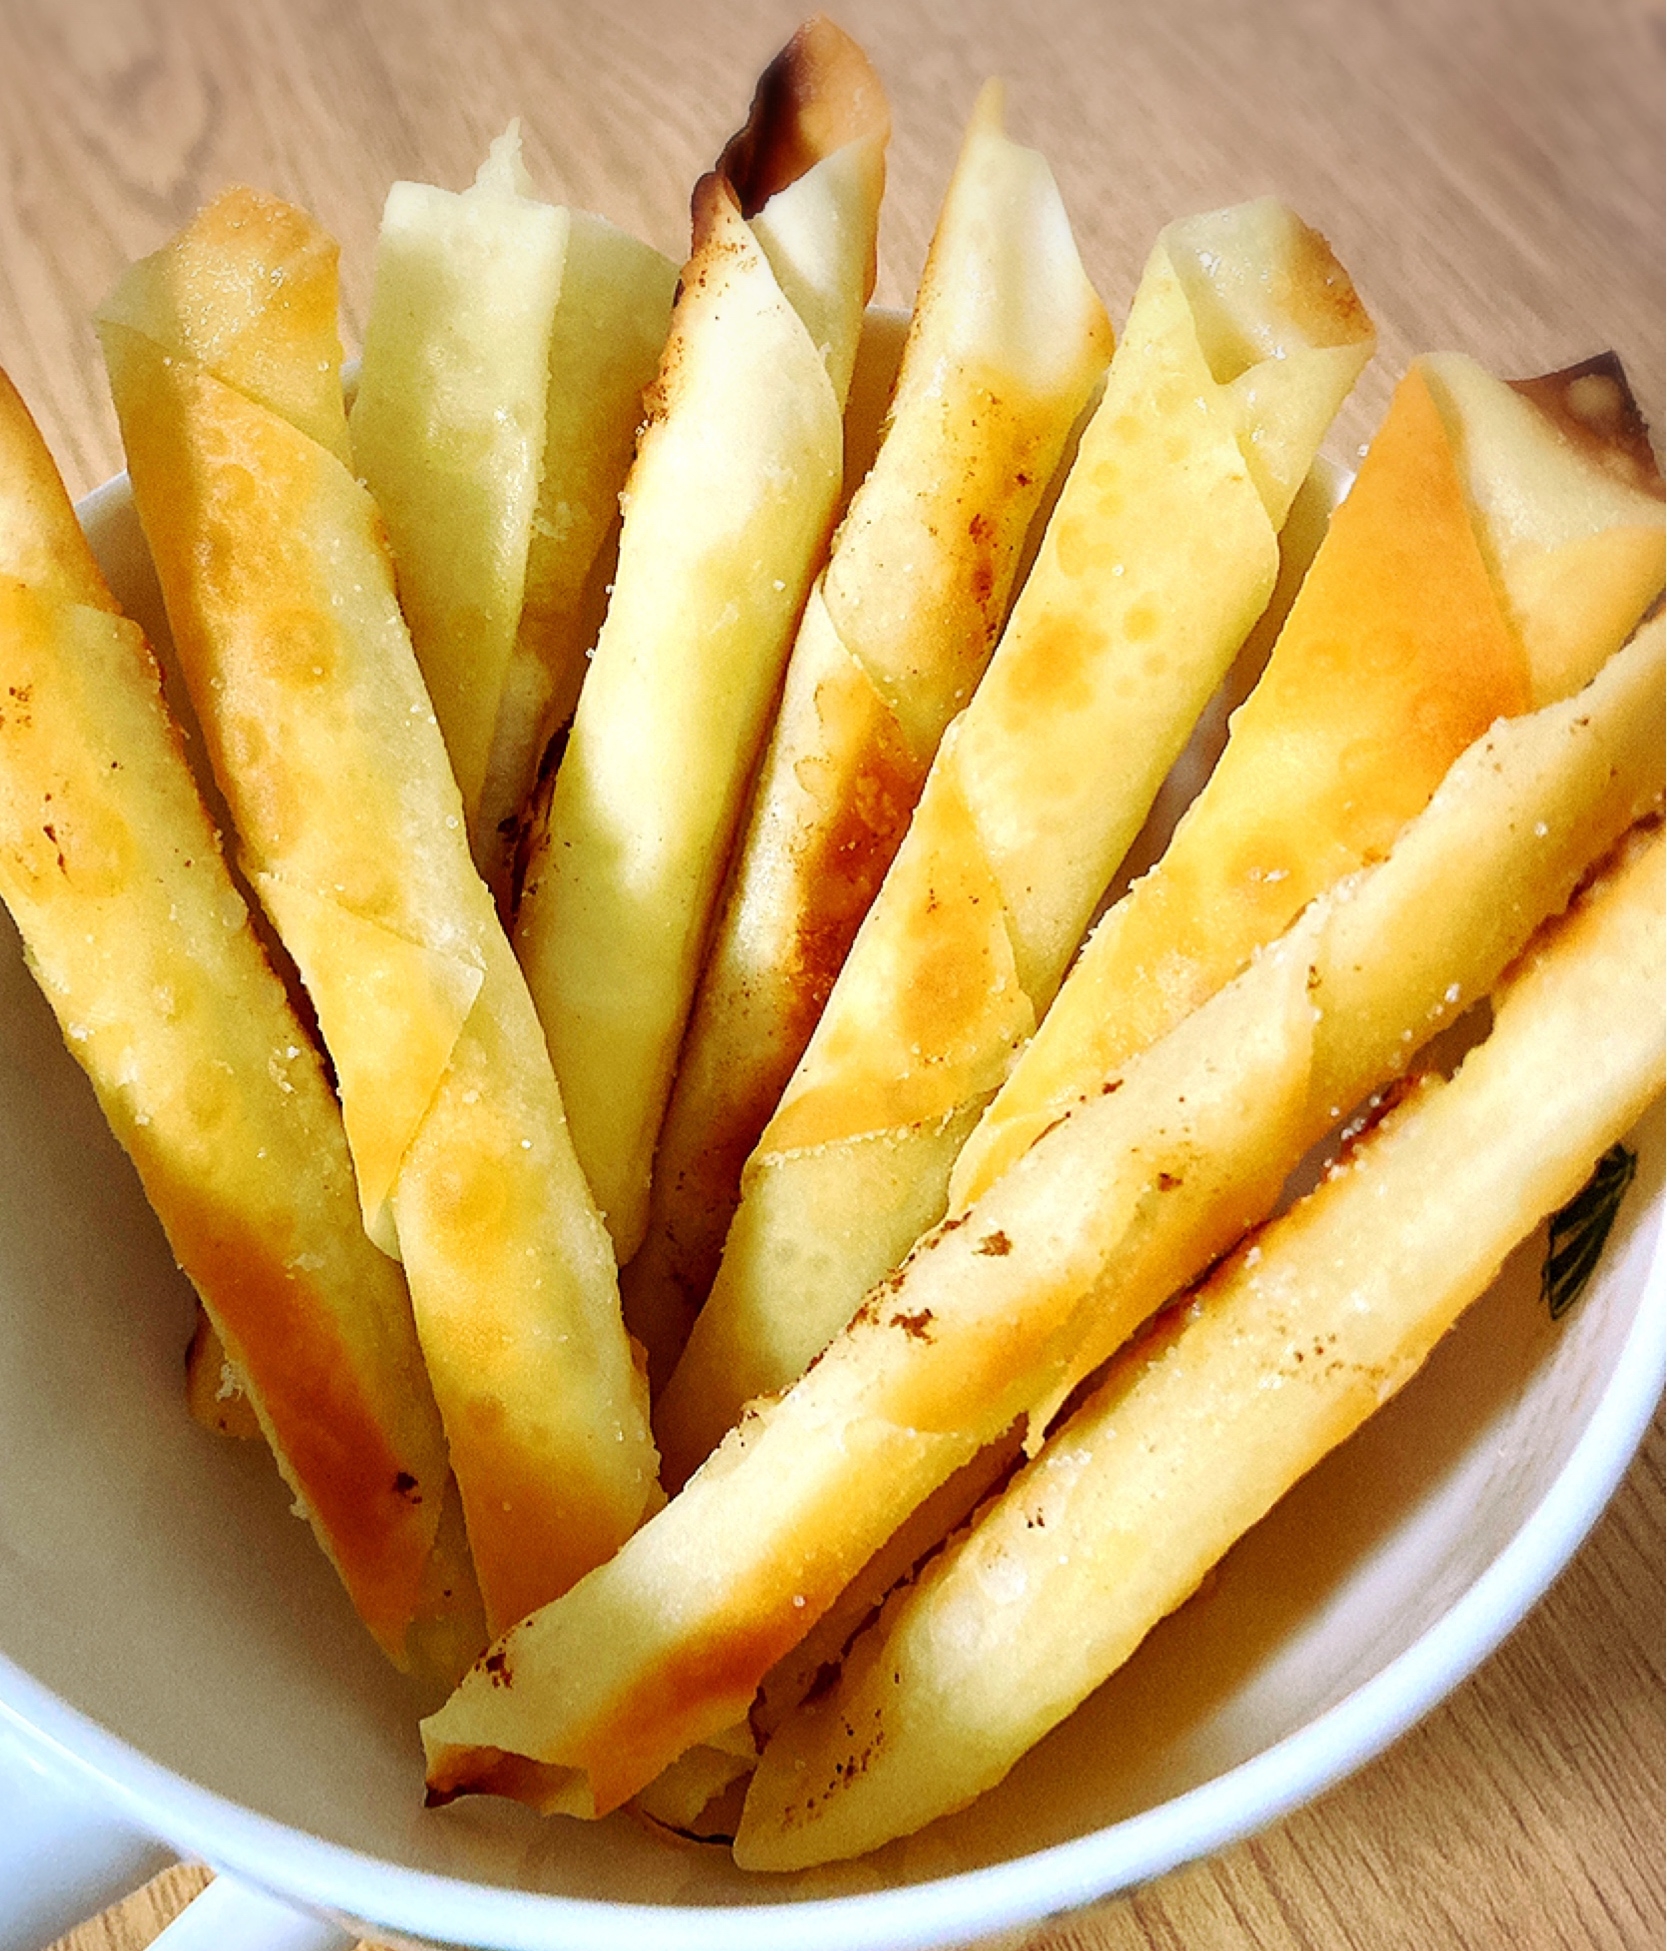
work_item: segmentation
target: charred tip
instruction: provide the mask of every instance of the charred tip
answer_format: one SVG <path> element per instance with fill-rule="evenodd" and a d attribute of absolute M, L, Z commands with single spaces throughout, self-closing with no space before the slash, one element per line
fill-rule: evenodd
<path fill-rule="evenodd" d="M 1512 389 L 1539 409 L 1564 437 L 1643 492 L 1663 495 L 1663 478 L 1647 424 L 1618 355 L 1610 349 L 1555 372 L 1511 382 Z"/>
<path fill-rule="evenodd" d="M 859 45 L 824 15 L 808 18 L 766 68 L 759 81 L 746 122 L 719 156 L 715 174 L 728 185 L 749 220 L 776 194 L 846 143 L 867 136 L 886 137 L 890 124 L 889 107 L 880 80 Z"/>

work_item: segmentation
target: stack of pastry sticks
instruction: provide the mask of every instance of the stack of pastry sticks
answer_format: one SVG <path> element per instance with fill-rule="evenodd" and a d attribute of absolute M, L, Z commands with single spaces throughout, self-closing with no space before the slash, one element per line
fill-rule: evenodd
<path fill-rule="evenodd" d="M 212 1340 L 370 1627 L 397 1661 L 457 1685 L 425 1725 L 431 1800 L 486 1789 L 589 1818 L 627 1803 L 668 1826 L 731 1834 L 744 1865 L 782 1869 L 866 1850 L 978 1795 L 1119 1663 L 1292 1481 L 1402 1383 L 1511 1247 L 1569 1196 L 1660 1090 L 1662 684 L 1662 479 L 1613 360 L 1512 386 L 1452 353 L 1406 373 L 1206 783 L 1153 869 L 1111 900 L 1130 843 L 1276 589 L 1283 527 L 1372 345 L 1371 321 L 1329 244 L 1272 199 L 1175 222 L 1157 239 L 1115 348 L 1045 161 L 1007 138 L 994 85 L 974 106 L 871 455 L 853 450 L 852 375 L 887 367 L 886 329 L 866 320 L 889 119 L 879 79 L 845 34 L 813 20 L 764 76 L 749 119 L 698 185 L 686 265 L 533 195 L 511 130 L 464 193 L 400 184 L 388 200 L 357 398 L 343 410 L 333 246 L 300 211 L 233 190 L 125 279 L 99 318 L 139 508 L 248 889 L 298 978 L 302 1009 L 267 965 L 168 721 L 148 652 L 103 588 L 22 408 L 6 412 L 0 538 L 11 699 L 0 728 L 0 878 L 43 981 L 205 1303 Z M 1419 1064 L 1433 1032 L 1491 998 L 1493 1023 L 1452 1076 Z M 1344 1146 L 1318 1191 L 1280 1212 L 1292 1168 L 1327 1142 Z M 1454 1198 L 1460 1156 L 1497 1194 Z"/>

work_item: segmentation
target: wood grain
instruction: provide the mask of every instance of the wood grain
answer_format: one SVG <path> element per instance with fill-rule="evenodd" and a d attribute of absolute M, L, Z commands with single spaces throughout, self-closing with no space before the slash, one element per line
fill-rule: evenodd
<path fill-rule="evenodd" d="M 1453 345 L 1510 374 L 1547 369 L 1614 345 L 1657 427 L 1663 416 L 1662 9 L 1651 0 L 1291 0 L 1278 8 L 1215 0 L 848 0 L 837 15 L 868 47 L 891 92 L 895 124 L 878 296 L 907 302 L 972 95 L 987 73 L 1008 77 L 1010 127 L 1050 156 L 1107 305 L 1120 316 L 1155 230 L 1171 216 L 1275 189 L 1329 234 L 1379 320 L 1383 353 L 1338 430 L 1339 452 L 1363 438 L 1412 352 Z M 681 253 L 689 185 L 741 117 L 756 73 L 796 20 L 789 0 L 7 0 L 0 13 L 0 358 L 29 399 L 77 494 L 117 470 L 121 456 L 89 318 L 119 273 L 229 180 L 245 180 L 304 201 L 342 239 L 346 338 L 358 341 L 381 198 L 396 175 L 463 185 L 492 135 L 520 114 L 536 182 Z M 1567 1574 L 1502 1651 L 1428 1721 L 1362 1774 L 1262 1836 L 1029 1940 L 1029 1951 L 1119 1951 L 1179 1947 L 1644 1946 L 1663 1940 L 1662 1438 L 1660 1420 L 1619 1496 Z M 201 1884 L 203 1872 L 183 1867 L 63 1941 L 65 1951 L 137 1951 Z"/>

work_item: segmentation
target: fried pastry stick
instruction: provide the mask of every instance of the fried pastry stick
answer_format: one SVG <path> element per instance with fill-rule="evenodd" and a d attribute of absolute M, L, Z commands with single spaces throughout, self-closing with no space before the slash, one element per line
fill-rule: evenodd
<path fill-rule="evenodd" d="M 957 1159 L 951 1181 L 951 1207 L 971 1201 L 1080 1093 L 1210 995 L 1325 886 L 1385 852 L 1405 820 L 1426 802 L 1455 756 L 1495 718 L 1558 698 L 1584 684 L 1623 641 L 1662 587 L 1662 485 L 1647 444 L 1634 440 L 1629 394 L 1617 367 L 1603 383 L 1591 365 L 1515 389 L 1455 354 L 1416 364 L 1402 383 L 1299 593 L 1259 683 L 1234 718 L 1226 751 L 1160 860 L 1097 924 L 1038 1031 Z M 1507 566 L 1513 533 L 1530 524 L 1561 539 L 1540 543 L 1531 580 Z M 1584 399 L 1593 422 L 1573 420 Z"/>
<path fill-rule="evenodd" d="M 1179 751 L 1275 586 L 1279 530 L 1329 421 L 1370 353 L 1373 335 L 1348 278 L 1322 238 L 1271 199 L 1178 223 L 1162 232 L 1030 575 L 974 699 L 943 738 L 908 833 L 841 971 L 814 1033 L 742 1177 L 742 1195 L 716 1280 L 656 1415 L 669 1484 L 682 1481 L 752 1397 L 787 1385 L 846 1322 L 864 1294 L 944 1212 L 951 1162 L 1053 995 L 1067 962 Z"/>
<path fill-rule="evenodd" d="M 1592 859 L 1661 801 L 1664 644 L 1657 620 L 1574 699 L 1498 725 L 1467 751 L 1385 860 L 1323 896 L 1239 977 L 1060 1121 L 973 1208 L 930 1233 L 789 1392 L 749 1414 L 691 1480 L 605 1567 L 499 1640 L 424 1729 L 433 1798 L 486 1789 L 583 1816 L 604 1812 L 639 1790 L 681 1753 L 741 1722 L 764 1675 L 801 1641 L 872 1554 L 937 1487 L 1023 1415 L 1044 1419 L 1157 1309 L 1274 1209 L 1289 1171 L 1349 1107 L 1403 1072 L 1422 1041 L 1496 981 L 1542 920 L 1561 909 Z"/>
<path fill-rule="evenodd" d="M 518 966 L 468 851 L 460 798 L 397 604 L 377 508 L 349 470 L 336 332 L 335 247 L 301 211 L 246 191 L 228 191 L 166 248 L 129 271 L 99 319 L 140 515 L 153 553 L 182 665 L 252 881 L 307 987 L 335 1067 L 362 1208 L 373 1237 L 402 1256 L 491 1626 L 502 1626 L 569 1584 L 630 1533 L 657 1490 L 642 1393 L 621 1318 L 609 1245 L 573 1155 L 543 1038 Z"/>
<path fill-rule="evenodd" d="M 569 213 L 533 197 L 521 156 L 518 124 L 493 144 L 472 185 L 460 194 L 414 182 L 395 182 L 383 208 L 363 356 L 349 423 L 355 464 L 387 524 L 401 604 L 458 784 L 479 863 L 478 813 L 496 717 L 524 598 L 528 545 L 544 452 L 551 333 L 562 289 Z"/>
<path fill-rule="evenodd" d="M 648 385 L 666 337 L 676 273 L 671 261 L 600 219 L 533 198 L 515 124 L 493 147 L 474 184 L 459 195 L 410 181 L 394 184 L 384 209 L 365 347 L 350 423 L 355 461 L 387 521 L 402 606 L 462 793 L 474 858 L 507 914 L 516 836 L 547 738 L 571 713 L 588 643 L 587 580 L 613 520 Z"/>
<path fill-rule="evenodd" d="M 612 595 L 550 798 L 547 827 L 533 840 L 515 939 L 551 1046 L 580 1156 L 623 1263 L 645 1234 L 651 1158 L 722 881 L 801 610 L 828 541 L 843 478 L 843 410 L 874 270 L 874 243 L 888 121 L 882 89 L 858 47 L 820 18 L 803 27 L 764 75 L 748 122 L 693 193 L 693 246 L 627 489 Z"/>
<path fill-rule="evenodd" d="M 507 917 L 520 893 L 517 877 L 541 763 L 552 738 L 570 721 L 605 608 L 611 541 L 617 545 L 620 496 L 669 327 L 678 269 L 669 258 L 593 213 L 570 208 L 562 290 L 552 330 L 543 458 L 527 553 L 523 603 L 498 705 L 476 822 L 482 871 Z"/>
<path fill-rule="evenodd" d="M 260 1430 L 365 1623 L 396 1664 L 423 1663 L 411 1640 L 447 1489 L 447 1452 L 399 1270 L 364 1236 L 340 1113 L 317 1052 L 256 938 L 185 757 L 148 643 L 111 597 L 36 428 L 8 380 L 0 375 L 0 884 L 37 979 L 241 1379 Z"/>
<path fill-rule="evenodd" d="M 745 1802 L 734 1853 L 744 1868 L 782 1870 L 860 1854 L 975 1799 L 1105 1679 L 1298 1479 L 1404 1385 L 1521 1239 L 1577 1193 L 1600 1155 L 1629 1131 L 1663 1087 L 1663 852 L 1659 828 L 1634 842 L 1539 936 L 1493 997 L 1493 1027 L 1449 1082 L 1430 1073 L 1335 1163 L 1319 1188 L 1260 1232 L 1126 1354 L 995 1502 L 855 1642 L 838 1683 L 790 1719 L 766 1747 Z"/>
<path fill-rule="evenodd" d="M 981 93 L 930 251 L 880 452 L 840 526 L 801 623 L 735 871 L 692 1012 L 653 1169 L 649 1233 L 623 1277 L 628 1322 L 650 1350 L 652 1376 L 662 1381 L 710 1284 L 739 1194 L 740 1173 L 802 1052 L 829 988 L 906 825 L 945 724 L 967 701 L 1001 630 L 1026 533 L 1075 423 L 1111 355 L 1111 328 L 1085 274 L 1047 163 L 1003 135 L 999 84 Z"/>

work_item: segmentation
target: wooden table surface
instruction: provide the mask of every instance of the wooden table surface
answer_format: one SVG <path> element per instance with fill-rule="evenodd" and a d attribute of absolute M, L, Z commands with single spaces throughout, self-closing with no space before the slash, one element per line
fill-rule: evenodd
<path fill-rule="evenodd" d="M 1652 424 L 1662 425 L 1662 13 L 1653 0 L 1031 0 L 848 0 L 837 16 L 870 50 L 892 97 L 895 124 L 878 298 L 906 304 L 973 92 L 987 73 L 1008 77 L 1010 128 L 1049 154 L 1101 293 L 1119 317 L 1155 230 L 1169 217 L 1276 190 L 1331 236 L 1379 322 L 1381 355 L 1338 427 L 1338 452 L 1365 437 L 1408 357 L 1425 348 L 1457 346 L 1506 374 L 1549 369 L 1610 345 L 1622 353 Z M 688 187 L 742 115 L 757 71 L 795 23 L 789 0 L 0 0 L 0 352 L 79 494 L 121 465 L 89 315 L 129 257 L 151 249 L 226 181 L 242 179 L 303 201 L 342 239 L 349 348 L 365 318 L 374 230 L 388 182 L 403 175 L 460 187 L 511 115 L 523 116 L 534 178 L 553 197 L 597 209 L 677 255 L 684 248 Z M 1123 1947 L 1657 1946 L 1663 1938 L 1662 1442 L 1660 1420 L 1616 1501 L 1559 1585 L 1497 1656 L 1419 1729 L 1353 1780 L 1260 1837 L 1031 1940 L 1029 1951 L 1123 1951 Z M 64 1941 L 76 1951 L 128 1951 L 149 1941 L 203 1879 L 184 1867 Z"/>

